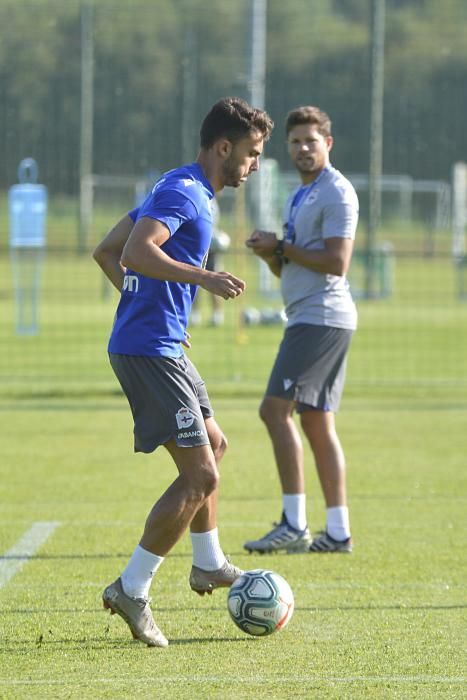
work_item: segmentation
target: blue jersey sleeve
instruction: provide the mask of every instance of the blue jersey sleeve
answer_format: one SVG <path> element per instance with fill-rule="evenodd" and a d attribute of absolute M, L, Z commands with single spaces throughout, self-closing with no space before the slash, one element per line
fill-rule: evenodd
<path fill-rule="evenodd" d="M 173 189 L 162 189 L 154 192 L 146 199 L 139 209 L 138 218 L 147 217 L 155 219 L 166 225 L 172 235 L 185 223 L 196 219 L 199 214 L 199 208 L 196 201 L 183 192 Z"/>
<path fill-rule="evenodd" d="M 128 212 L 128 216 L 132 219 L 133 223 L 135 223 L 138 217 L 139 209 L 139 207 L 137 207 Z"/>

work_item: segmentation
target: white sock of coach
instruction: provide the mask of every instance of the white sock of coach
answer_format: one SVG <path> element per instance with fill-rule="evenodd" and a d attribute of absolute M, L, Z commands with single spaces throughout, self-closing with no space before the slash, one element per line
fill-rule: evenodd
<path fill-rule="evenodd" d="M 289 524 L 294 528 L 298 530 L 303 530 L 307 527 L 306 508 L 306 495 L 301 493 L 299 494 L 283 494 L 282 498 L 283 510 Z"/>
<path fill-rule="evenodd" d="M 350 536 L 349 513 L 347 506 L 337 506 L 335 507 L 331 507 L 326 509 L 326 529 L 328 533 L 333 539 L 341 541 L 348 539 Z"/>
<path fill-rule="evenodd" d="M 147 599 L 154 574 L 165 559 L 164 558 L 154 554 L 137 545 L 125 569 L 121 575 L 121 579 L 124 592 L 131 597 Z"/>
<path fill-rule="evenodd" d="M 190 532 L 193 555 L 193 565 L 204 570 L 213 571 L 222 567 L 226 560 L 225 556 L 219 542 L 218 529 L 216 528 L 212 530 L 202 533 L 198 533 Z"/>

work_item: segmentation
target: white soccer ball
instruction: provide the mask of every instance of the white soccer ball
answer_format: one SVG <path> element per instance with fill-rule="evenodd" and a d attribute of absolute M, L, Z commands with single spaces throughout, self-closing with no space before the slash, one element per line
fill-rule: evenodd
<path fill-rule="evenodd" d="M 244 325 L 253 326 L 258 325 L 261 321 L 261 312 L 257 309 L 253 307 L 249 307 L 244 309 L 242 315 L 242 320 Z"/>
<path fill-rule="evenodd" d="M 217 230 L 213 235 L 211 242 L 210 250 L 215 253 L 219 253 L 226 252 L 229 248 L 231 244 L 231 240 L 229 235 L 225 231 Z"/>
<path fill-rule="evenodd" d="M 231 617 L 235 623 L 242 631 L 254 636 L 267 636 L 285 627 L 291 619 L 294 608 L 294 598 L 291 588 L 285 579 L 273 571 L 261 569 L 256 569 L 246 572 L 233 583 L 228 593 L 228 609 Z"/>

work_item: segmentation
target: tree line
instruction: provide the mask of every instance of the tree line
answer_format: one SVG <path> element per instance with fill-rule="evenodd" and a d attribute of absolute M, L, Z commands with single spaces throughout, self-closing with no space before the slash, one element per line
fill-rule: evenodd
<path fill-rule="evenodd" d="M 252 37 L 250 0 L 101 0 L 0 0 L 0 24 L 3 28 L 0 57 L 0 186 L 3 190 L 16 181 L 17 162 L 30 155 L 40 163 L 40 179 L 56 192 L 75 194 L 79 186 L 83 8 L 91 8 L 93 47 L 93 168 L 94 173 L 143 175 L 150 170 L 164 170 L 196 157 L 199 123 L 213 101 L 230 93 L 249 98 L 251 86 L 250 68 Z M 453 162 L 467 159 L 467 138 L 464 116 L 467 110 L 467 2 L 457 0 L 386 0 L 384 131 L 384 171 L 426 179 L 449 179 Z M 268 0 L 265 106 L 278 125 L 265 153 L 279 160 L 281 167 L 288 168 L 283 127 L 286 111 L 300 104 L 317 104 L 331 114 L 336 142 L 333 160 L 346 172 L 367 172 L 369 152 L 370 90 L 371 0 Z"/>

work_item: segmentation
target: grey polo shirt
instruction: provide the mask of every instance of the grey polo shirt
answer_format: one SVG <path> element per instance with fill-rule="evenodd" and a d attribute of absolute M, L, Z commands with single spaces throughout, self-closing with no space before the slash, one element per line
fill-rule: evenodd
<path fill-rule="evenodd" d="M 351 295 L 347 277 L 318 273 L 292 262 L 282 265 L 281 280 L 281 289 L 289 326 L 303 323 L 355 330 L 357 323 L 357 311 Z M 341 237 L 355 239 L 359 208 L 357 195 L 351 183 L 337 170 L 331 166 L 314 185 L 307 191 L 296 209 L 294 219 L 295 245 L 311 250 L 323 250 L 325 238 Z M 287 223 L 296 190 L 287 200 L 284 211 L 284 230 L 287 231 Z"/>

